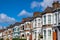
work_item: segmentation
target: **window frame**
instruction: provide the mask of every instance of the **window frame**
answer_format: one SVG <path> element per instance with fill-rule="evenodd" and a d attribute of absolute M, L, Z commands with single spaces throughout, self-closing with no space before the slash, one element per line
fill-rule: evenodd
<path fill-rule="evenodd" d="M 51 15 L 48 15 L 48 24 L 51 24 Z"/>

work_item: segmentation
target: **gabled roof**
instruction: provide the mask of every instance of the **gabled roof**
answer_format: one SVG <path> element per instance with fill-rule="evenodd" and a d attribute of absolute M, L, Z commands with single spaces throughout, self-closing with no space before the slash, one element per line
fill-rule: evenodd
<path fill-rule="evenodd" d="M 55 9 L 60 8 L 60 4 L 59 1 L 54 2 L 56 1 L 54 1 L 52 5 L 52 7 L 47 6 L 47 7 L 43 12 L 42 14 L 51 13 L 53 13 Z"/>
<path fill-rule="evenodd" d="M 44 11 L 43 13 L 52 13 L 53 12 L 53 8 L 48 6 Z"/>
<path fill-rule="evenodd" d="M 8 27 L 7 28 L 7 29 L 12 28 L 16 26 L 18 26 L 22 23 L 19 22 L 14 23 L 16 24 L 12 24 Z"/>
<path fill-rule="evenodd" d="M 11 25 L 6 28 L 8 29 L 13 28 L 14 27 L 11 23 Z"/>
<path fill-rule="evenodd" d="M 16 26 L 18 26 L 22 23 L 18 22 L 17 22 L 13 25 Z"/>

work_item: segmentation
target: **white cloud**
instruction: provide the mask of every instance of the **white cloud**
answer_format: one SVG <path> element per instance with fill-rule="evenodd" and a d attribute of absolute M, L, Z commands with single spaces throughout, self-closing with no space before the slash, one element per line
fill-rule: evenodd
<path fill-rule="evenodd" d="M 43 0 L 45 1 L 41 2 L 41 5 L 43 8 L 44 9 L 48 6 L 52 7 L 53 0 Z"/>
<path fill-rule="evenodd" d="M 4 26 L 0 25 L 0 29 L 6 29 L 6 26 Z"/>
<path fill-rule="evenodd" d="M 39 6 L 40 8 L 40 2 L 33 1 L 31 4 L 31 7 L 32 9 Z"/>
<path fill-rule="evenodd" d="M 11 24 L 16 22 L 16 20 L 14 18 L 10 17 L 3 13 L 1 13 L 0 16 L 0 23 L 6 23 Z"/>
<path fill-rule="evenodd" d="M 23 10 L 17 15 L 20 16 L 32 16 L 32 13 L 25 11 L 27 10 Z"/>
<path fill-rule="evenodd" d="M 31 7 L 32 9 L 36 7 L 38 7 L 36 8 L 42 7 L 43 11 L 47 6 L 53 7 L 52 6 L 53 1 L 58 1 L 56 0 L 44 0 L 41 2 L 34 1 L 31 3 Z"/>
<path fill-rule="evenodd" d="M 2 29 L 2 26 L 0 24 L 0 29 Z"/>

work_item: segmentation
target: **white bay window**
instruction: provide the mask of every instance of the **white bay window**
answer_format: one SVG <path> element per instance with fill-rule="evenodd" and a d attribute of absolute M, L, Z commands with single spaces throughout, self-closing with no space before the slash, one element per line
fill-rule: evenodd
<path fill-rule="evenodd" d="M 47 29 L 43 29 L 43 40 L 52 40 L 52 29 L 50 28 L 45 28 Z"/>
<path fill-rule="evenodd" d="M 46 23 L 46 15 L 44 15 L 44 26 Z"/>
<path fill-rule="evenodd" d="M 48 39 L 51 40 L 51 30 L 48 30 Z"/>
<path fill-rule="evenodd" d="M 48 24 L 51 24 L 51 15 L 48 15 Z"/>
<path fill-rule="evenodd" d="M 46 30 L 44 30 L 44 40 L 46 40 Z"/>

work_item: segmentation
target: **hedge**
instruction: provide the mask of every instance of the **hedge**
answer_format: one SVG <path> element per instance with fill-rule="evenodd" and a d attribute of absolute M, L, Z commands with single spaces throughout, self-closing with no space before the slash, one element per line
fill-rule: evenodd
<path fill-rule="evenodd" d="M 25 39 L 19 39 L 22 40 L 27 40 Z"/>
<path fill-rule="evenodd" d="M 13 38 L 13 40 L 27 40 L 25 39 Z"/>
<path fill-rule="evenodd" d="M 0 40 L 3 40 L 3 38 L 0 38 Z"/>
<path fill-rule="evenodd" d="M 19 40 L 19 38 L 13 38 L 13 40 Z"/>

